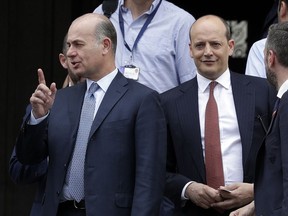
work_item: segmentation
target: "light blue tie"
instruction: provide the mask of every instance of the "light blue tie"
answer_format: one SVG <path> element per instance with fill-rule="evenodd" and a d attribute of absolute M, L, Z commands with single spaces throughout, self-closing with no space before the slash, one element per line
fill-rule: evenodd
<path fill-rule="evenodd" d="M 68 185 L 69 191 L 72 197 L 78 202 L 84 198 L 84 167 L 85 157 L 88 140 L 89 135 L 93 121 L 94 117 L 95 106 L 96 100 L 94 94 L 98 88 L 97 83 L 93 82 L 90 87 L 86 96 L 83 103 L 80 120 L 77 137 L 75 146 L 72 159 L 71 160 L 67 175 L 68 179 Z"/>

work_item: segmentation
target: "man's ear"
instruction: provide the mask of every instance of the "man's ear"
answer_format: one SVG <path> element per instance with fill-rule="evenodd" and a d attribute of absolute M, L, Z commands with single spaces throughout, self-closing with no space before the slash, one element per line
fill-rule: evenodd
<path fill-rule="evenodd" d="M 60 53 L 59 56 L 59 60 L 63 68 L 66 69 L 68 68 L 66 58 L 64 54 L 62 53 Z"/>
<path fill-rule="evenodd" d="M 269 50 L 267 54 L 268 55 L 267 60 L 268 58 L 268 66 L 269 68 L 274 65 L 276 58 L 275 60 L 276 56 L 274 52 L 275 51 Z"/>
<path fill-rule="evenodd" d="M 103 42 L 103 46 L 104 50 L 103 50 L 106 54 L 108 51 L 108 50 L 112 49 L 112 43 L 110 39 L 108 38 L 104 38 Z"/>
<path fill-rule="evenodd" d="M 232 56 L 234 51 L 235 43 L 235 41 L 231 39 L 228 41 L 229 51 L 229 56 Z"/>

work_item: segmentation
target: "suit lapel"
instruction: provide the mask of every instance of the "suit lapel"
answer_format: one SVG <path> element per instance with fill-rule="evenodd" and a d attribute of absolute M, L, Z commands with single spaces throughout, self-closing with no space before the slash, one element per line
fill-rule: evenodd
<path fill-rule="evenodd" d="M 193 162 L 197 166 L 192 166 L 197 169 L 204 182 L 205 178 L 205 169 L 203 153 L 201 139 L 200 124 L 199 120 L 198 97 L 198 86 L 196 77 L 191 80 L 190 85 L 184 87 L 179 90 L 183 92 L 183 95 L 176 100 L 177 112 L 180 124 L 181 130 L 184 134 L 188 134 L 184 143 L 187 143 L 188 149 L 189 150 L 183 153 L 188 155 L 185 157 L 191 158 L 192 156 Z M 183 145 L 182 148 L 183 150 Z"/>
<path fill-rule="evenodd" d="M 77 130 L 80 119 L 81 111 L 84 98 L 86 90 L 86 82 L 82 82 L 75 86 L 71 87 L 68 87 L 73 91 L 71 91 L 69 96 L 68 97 L 69 102 L 68 103 L 68 115 L 70 119 L 72 124 L 76 123 L 75 124 L 77 128 L 75 129 Z"/>
<path fill-rule="evenodd" d="M 67 117 L 69 120 L 69 127 L 70 127 L 69 131 L 71 131 L 70 141 L 67 141 L 66 144 L 65 149 L 67 149 L 67 157 L 68 159 L 70 154 L 70 157 L 73 150 L 72 151 L 75 142 L 76 142 L 77 133 L 80 120 L 81 111 L 82 105 L 83 102 L 86 89 L 86 82 L 82 82 L 73 87 L 69 87 L 67 94 L 64 99 L 67 99 L 68 103 L 67 112 Z"/>
<path fill-rule="evenodd" d="M 252 85 L 250 85 L 250 81 L 246 79 L 238 74 L 231 72 L 231 77 L 232 89 L 237 118 L 242 145 L 243 157 L 243 162 L 246 162 L 251 146 L 252 142 L 251 142 L 253 134 L 254 121 L 255 109 L 255 91 Z"/>
<path fill-rule="evenodd" d="M 127 85 L 128 83 L 126 79 L 123 75 L 118 72 L 118 73 L 112 82 L 107 90 L 95 117 L 92 125 L 89 137 L 90 140 L 90 138 L 104 120 L 114 106 L 125 93 L 128 89 Z"/>

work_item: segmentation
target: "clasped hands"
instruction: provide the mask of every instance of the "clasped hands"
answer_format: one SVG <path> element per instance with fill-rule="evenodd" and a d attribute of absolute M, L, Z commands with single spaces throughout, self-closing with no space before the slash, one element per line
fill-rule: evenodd
<path fill-rule="evenodd" d="M 213 208 L 223 212 L 226 210 L 238 208 L 243 206 L 253 201 L 254 192 L 253 191 L 253 184 L 247 183 L 239 183 L 231 184 L 226 186 L 222 186 L 218 189 L 211 188 L 207 185 L 201 183 L 193 182 L 186 188 L 185 195 L 191 201 L 196 205 L 204 209 Z"/>

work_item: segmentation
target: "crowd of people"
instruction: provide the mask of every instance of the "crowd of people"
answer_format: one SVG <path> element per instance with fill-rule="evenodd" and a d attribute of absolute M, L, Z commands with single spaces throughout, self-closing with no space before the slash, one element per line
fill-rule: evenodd
<path fill-rule="evenodd" d="M 285 130 L 288 125 L 286 113 L 288 97 L 288 21 L 288 0 L 277 0 L 278 23 L 270 25 L 267 36 L 258 50 L 264 54 L 260 57 L 252 57 L 254 46 L 250 50 L 245 74 L 229 69 L 229 59 L 234 50 L 235 42 L 231 37 L 230 26 L 222 17 L 211 14 L 204 15 L 196 19 L 186 11 L 165 0 L 111 0 L 113 11 L 108 13 L 106 6 L 100 5 L 93 12 L 82 15 L 72 22 L 64 39 L 62 52 L 59 56 L 59 61 L 69 74 L 59 90 L 55 83 L 47 84 L 42 68 L 38 68 L 38 85 L 32 94 L 11 156 L 9 168 L 11 179 L 17 184 L 27 184 L 37 182 L 39 187 L 29 216 L 94 216 L 98 215 L 119 216 L 187 216 L 255 216 L 288 215 L 288 194 L 287 190 L 288 160 L 286 155 L 288 136 Z M 264 67 L 250 66 L 260 62 Z M 260 72 L 255 73 L 252 68 L 257 68 Z"/>

